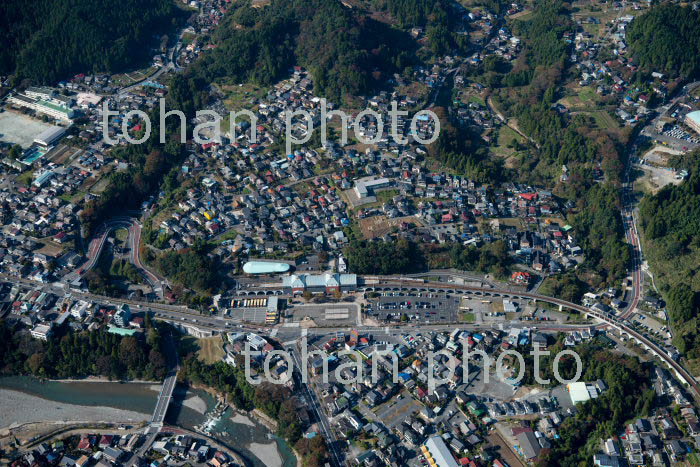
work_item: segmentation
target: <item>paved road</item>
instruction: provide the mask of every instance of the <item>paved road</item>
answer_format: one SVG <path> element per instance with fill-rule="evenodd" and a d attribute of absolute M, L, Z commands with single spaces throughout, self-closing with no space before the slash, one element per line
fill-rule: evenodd
<path fill-rule="evenodd" d="M 142 228 L 139 222 L 134 218 L 127 216 L 119 216 L 111 219 L 99 227 L 96 235 L 90 242 L 87 255 L 88 261 L 64 277 L 62 280 L 68 284 L 73 284 L 75 280 L 81 278 L 96 265 L 104 247 L 107 239 L 112 231 L 122 228 L 126 229 L 128 233 L 127 242 L 129 246 L 129 261 L 141 271 L 149 283 L 155 294 L 162 300 L 164 292 L 163 286 L 167 281 L 156 274 L 144 265 L 140 257 L 141 239 Z"/>
<path fill-rule="evenodd" d="M 177 370 L 172 370 L 165 379 L 151 420 L 151 425 L 158 427 L 162 426 L 171 400 L 172 394 L 177 382 Z"/>
<path fill-rule="evenodd" d="M 174 58 L 175 54 L 178 52 L 182 45 L 182 38 L 186 30 L 182 29 L 179 34 L 175 45 L 168 50 L 166 55 L 168 59 L 168 63 L 162 66 L 152 75 L 137 82 L 122 88 L 118 91 L 118 95 L 123 96 L 140 86 L 147 81 L 155 81 L 162 74 L 167 71 L 180 71 L 181 69 Z"/>
<path fill-rule="evenodd" d="M 164 380 L 150 424 L 149 431 L 154 431 L 158 432 L 162 428 L 169 405 L 172 400 L 172 395 L 177 383 L 177 375 L 180 369 L 179 362 L 179 358 L 175 344 L 171 335 L 169 333 L 165 339 L 165 351 L 167 360 L 170 370 Z"/>
<path fill-rule="evenodd" d="M 146 277 L 157 296 L 162 299 L 164 294 L 163 285 L 167 282 L 166 279 L 158 275 L 143 264 L 140 256 L 142 236 L 141 235 L 142 228 L 140 223 L 136 221 L 133 221 L 129 229 L 130 253 L 130 262 L 136 266 Z"/>
<path fill-rule="evenodd" d="M 700 147 L 700 144 L 687 141 L 669 136 L 659 133 L 652 129 L 647 128 L 643 132 L 644 135 L 663 143 L 676 150 L 680 150 L 684 151 L 693 150 Z"/>
<path fill-rule="evenodd" d="M 581 305 L 576 304 L 555 298 L 526 292 L 514 292 L 474 287 L 453 285 L 446 287 L 441 283 L 416 284 L 432 290 L 447 289 L 454 291 L 458 290 L 469 291 L 478 295 L 520 298 L 527 298 L 541 301 L 569 308 L 602 321 L 602 324 L 595 326 L 600 328 L 611 326 L 624 332 L 649 349 L 668 365 L 679 377 L 685 383 L 689 385 L 692 394 L 695 399 L 700 401 L 700 386 L 690 374 L 664 350 L 650 339 L 636 331 L 626 324 L 623 318 L 605 315 Z M 384 281 L 384 286 L 405 286 L 407 282 L 395 278 Z"/>
<path fill-rule="evenodd" d="M 638 144 L 633 144 L 629 153 L 625 175 L 625 183 L 623 183 L 621 194 L 623 205 L 621 212 L 626 241 L 632 246 L 632 269 L 633 289 L 632 298 L 629 302 L 628 308 L 621 314 L 621 318 L 626 319 L 630 317 L 635 311 L 639 302 L 643 287 L 642 260 L 642 252 L 641 241 L 638 233 L 635 216 L 636 202 L 632 191 L 631 170 L 633 165 L 632 161 L 636 156 Z"/>
<path fill-rule="evenodd" d="M 323 435 L 327 442 L 330 453 L 331 452 L 333 464 L 337 466 L 341 466 L 345 465 L 343 451 L 338 449 L 338 441 L 331 427 L 330 423 L 326 414 L 318 399 L 315 391 L 309 388 L 308 384 L 302 384 L 301 385 L 305 397 L 310 407 L 316 415 L 319 421 L 319 425 Z M 293 358 L 295 367 L 301 369 L 302 367 L 300 358 L 294 346 L 290 346 L 288 350 Z"/>
<path fill-rule="evenodd" d="M 179 359 L 176 348 L 171 335 L 166 335 L 165 345 L 167 346 L 166 355 L 169 365 L 171 369 L 164 380 L 152 418 L 144 432 L 146 439 L 139 449 L 130 456 L 123 464 L 126 466 L 138 465 L 138 460 L 144 457 L 155 441 L 163 425 L 165 417 L 170 403 L 172 399 L 172 395 L 177 382 L 177 374 L 179 370 Z"/>
<path fill-rule="evenodd" d="M 631 177 L 632 161 L 638 157 L 637 151 L 642 141 L 638 135 L 628 154 L 627 167 L 625 173 L 625 182 L 622 188 L 622 199 L 623 203 L 622 214 L 626 239 L 633 249 L 633 262 L 632 267 L 633 289 L 632 296 L 628 308 L 619 316 L 624 319 L 628 319 L 635 311 L 639 303 L 643 289 L 643 281 L 644 277 L 642 272 L 643 254 L 642 247 L 637 225 L 636 210 L 636 202 L 633 192 L 633 181 Z M 640 135 L 649 136 L 661 141 L 669 143 L 673 146 L 683 146 L 691 149 L 700 145 L 675 139 L 658 134 L 654 129 L 656 121 L 663 116 L 674 103 L 685 97 L 700 85 L 700 81 L 696 81 L 685 86 L 674 100 L 661 108 L 660 115 L 649 123 L 640 131 Z"/>
<path fill-rule="evenodd" d="M 365 278 L 379 281 L 373 288 L 379 288 L 393 290 L 416 290 L 435 291 L 451 293 L 469 292 L 475 295 L 505 297 L 536 300 L 572 309 L 601 321 L 596 327 L 603 328 L 611 326 L 624 332 L 659 356 L 683 381 L 689 385 L 695 398 L 700 401 L 700 387 L 692 376 L 664 350 L 649 339 L 628 326 L 622 318 L 604 315 L 586 307 L 559 299 L 529 292 L 513 292 L 513 291 L 452 284 L 426 282 L 414 279 L 406 279 L 399 277 L 380 277 L 374 276 Z M 178 316 L 181 321 L 190 320 L 190 325 L 217 330 L 226 330 L 225 324 L 226 320 L 218 317 L 192 317 L 198 313 L 184 307 L 170 306 L 159 304 L 150 304 L 150 308 L 161 312 L 160 319 L 176 320 Z M 90 294 L 76 294 L 76 296 L 107 303 L 140 303 L 130 300 L 122 300 Z M 422 325 L 420 326 L 406 326 L 405 329 L 414 330 L 431 330 L 440 328 L 432 325 Z M 561 325 L 549 328 L 545 325 L 540 328 L 546 330 L 560 330 Z M 19 282 L 38 284 L 41 288 L 46 285 L 32 281 L 22 280 Z M 12 277 L 0 274 L 0 277 L 7 278 L 13 283 Z M 375 330 L 380 331 L 386 327 L 378 326 Z M 324 328 L 329 332 L 333 332 L 333 328 Z M 247 326 L 248 330 L 256 327 Z"/>
<path fill-rule="evenodd" d="M 66 275 L 63 279 L 66 283 L 72 283 L 84 275 L 96 265 L 102 250 L 111 230 L 100 229 L 98 235 L 93 238 L 88 247 L 87 258 L 87 262 L 82 265 L 76 270 Z"/>

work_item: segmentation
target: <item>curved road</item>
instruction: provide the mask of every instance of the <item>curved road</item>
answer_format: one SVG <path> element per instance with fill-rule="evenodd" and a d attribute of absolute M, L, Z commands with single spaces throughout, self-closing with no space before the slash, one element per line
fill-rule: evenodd
<path fill-rule="evenodd" d="M 632 297 L 627 309 L 617 317 L 599 313 L 587 307 L 563 300 L 529 292 L 515 292 L 508 290 L 433 282 L 403 277 L 387 277 L 369 276 L 364 279 L 377 282 L 376 287 L 392 287 L 429 291 L 443 291 L 448 293 L 471 292 L 478 295 L 491 296 L 503 296 L 541 301 L 574 310 L 602 321 L 596 328 L 614 327 L 630 335 L 657 355 L 687 384 L 691 387 L 695 398 L 700 400 L 700 387 L 692 376 L 663 350 L 653 342 L 624 323 L 635 311 L 640 298 L 643 278 L 641 268 L 641 247 L 636 227 L 629 184 L 625 183 L 623 190 L 624 207 L 622 211 L 623 223 L 627 240 L 633 246 L 633 263 L 632 267 L 633 285 Z M 147 269 L 141 261 L 139 254 L 141 242 L 141 227 L 134 219 L 127 217 L 121 217 L 110 220 L 104 227 L 99 236 L 92 240 L 88 254 L 88 263 L 81 269 L 82 274 L 94 266 L 110 232 L 117 227 L 127 226 L 129 230 L 130 261 L 145 274 L 157 294 L 162 298 L 163 288 L 163 280 Z M 175 318 L 179 315 L 191 315 L 197 313 L 181 306 L 163 310 Z M 225 323 L 221 321 L 208 322 L 200 316 L 199 323 L 206 325 L 222 327 Z M 282 293 L 279 287 L 261 288 L 266 293 Z M 570 328 L 558 326 L 545 330 L 570 330 Z M 376 288 L 371 284 L 366 284 L 366 289 Z M 182 320 L 188 319 L 183 316 Z"/>
<path fill-rule="evenodd" d="M 87 255 L 88 261 L 76 270 L 65 276 L 64 281 L 70 284 L 83 276 L 96 265 L 108 238 L 111 232 L 120 228 L 124 228 L 128 230 L 129 257 L 129 261 L 141 271 L 145 276 L 154 292 L 159 298 L 163 298 L 163 286 L 165 280 L 154 273 L 145 266 L 140 258 L 141 236 L 141 226 L 135 219 L 125 216 L 119 216 L 108 221 L 98 229 L 98 234 L 91 241 L 89 245 Z"/>
<path fill-rule="evenodd" d="M 575 310 L 585 315 L 591 316 L 603 322 L 599 327 L 611 326 L 629 335 L 649 349 L 666 363 L 669 367 L 673 369 L 682 381 L 690 387 L 695 399 L 700 401 L 700 386 L 690 373 L 677 362 L 663 349 L 646 337 L 625 324 L 624 317 L 619 318 L 603 314 L 586 307 L 559 299 L 534 293 L 504 291 L 496 289 L 487 289 L 476 287 L 454 285 L 446 287 L 441 283 L 434 283 L 424 282 L 424 288 L 446 291 L 455 290 L 470 291 L 478 295 L 523 298 L 549 303 Z M 405 287 L 408 281 L 387 278 L 384 282 L 387 286 L 394 286 Z M 627 317 L 634 312 L 631 306 L 627 313 Z M 418 288 L 420 283 L 415 283 Z"/>
<path fill-rule="evenodd" d="M 506 297 L 528 299 L 549 303 L 568 308 L 602 321 L 598 328 L 611 326 L 627 334 L 649 349 L 668 365 L 690 389 L 694 398 L 700 402 L 700 387 L 693 377 L 678 363 L 669 355 L 652 341 L 628 326 L 623 320 L 617 317 L 604 315 L 587 307 L 563 300 L 534 293 L 526 292 L 516 292 L 498 289 L 439 283 L 435 283 L 412 279 L 406 279 L 399 277 L 381 277 L 366 277 L 366 279 L 379 281 L 376 285 L 370 284 L 364 289 L 383 288 L 387 287 L 408 290 L 412 289 L 419 290 L 453 293 L 458 291 L 471 292 L 477 295 Z M 198 312 L 182 306 L 159 304 L 145 304 L 139 301 L 119 299 L 92 294 L 80 293 L 74 293 L 77 297 L 116 303 L 125 303 L 134 305 L 140 308 L 142 305 L 154 311 L 162 313 L 161 319 L 175 321 L 179 319 L 184 322 L 191 321 L 187 325 L 220 331 L 227 329 L 226 320 L 220 317 L 202 317 Z M 47 284 L 0 274 L 3 279 L 11 282 L 47 288 Z M 265 326 L 246 326 L 247 329 L 264 330 Z M 381 332 L 387 326 L 379 326 L 373 329 Z M 430 325 L 422 327 L 429 330 L 438 328 Z M 550 330 L 566 329 L 560 325 Z M 397 329 L 419 329 L 402 326 Z M 267 292 L 274 293 L 273 289 L 268 288 Z M 541 330 L 549 330 L 546 326 L 542 326 Z"/>

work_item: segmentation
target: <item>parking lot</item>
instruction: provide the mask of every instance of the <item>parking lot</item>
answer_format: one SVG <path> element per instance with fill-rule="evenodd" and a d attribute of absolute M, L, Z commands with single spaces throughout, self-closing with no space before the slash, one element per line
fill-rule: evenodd
<path fill-rule="evenodd" d="M 671 335 L 668 330 L 667 326 L 661 322 L 642 313 L 635 313 L 632 318 L 632 323 L 641 331 L 664 341 L 668 344 L 670 344 Z"/>
<path fill-rule="evenodd" d="M 421 293 L 385 292 L 380 296 L 370 300 L 365 312 L 370 316 L 382 321 L 393 322 L 406 321 L 418 323 L 471 323 L 478 324 L 500 322 L 510 319 L 517 319 L 517 315 L 503 313 L 502 300 L 465 295 L 461 296 L 454 296 L 444 293 Z M 520 306 L 519 311 L 523 311 L 526 303 L 515 300 Z"/>
<path fill-rule="evenodd" d="M 399 427 L 406 418 L 419 412 L 422 407 L 411 395 L 404 391 L 400 399 L 393 398 L 377 407 L 372 411 L 376 416 L 389 430 Z"/>
<path fill-rule="evenodd" d="M 263 324 L 266 322 L 267 312 L 267 308 L 240 308 L 232 310 L 230 316 L 232 320 L 240 322 L 246 322 L 250 323 Z"/>
<path fill-rule="evenodd" d="M 494 400 L 506 400 L 512 398 L 517 388 L 501 379 L 497 374 L 494 367 L 489 368 L 488 383 L 486 380 L 483 368 L 480 363 L 480 367 L 470 369 L 469 381 L 458 389 L 468 394 L 485 397 Z"/>
<path fill-rule="evenodd" d="M 265 324 L 268 316 L 268 297 L 238 297 L 231 300 L 232 308 L 228 310 L 228 317 L 235 322 L 243 322 L 259 324 Z"/>
<path fill-rule="evenodd" d="M 291 316 L 292 322 L 300 322 L 306 320 L 311 320 L 319 326 L 337 326 L 356 325 L 358 321 L 358 311 L 359 305 L 352 303 L 335 303 L 331 304 L 313 304 L 305 305 L 296 304 L 287 309 L 287 316 Z"/>
<path fill-rule="evenodd" d="M 383 321 L 397 321 L 406 320 L 425 323 L 436 322 L 454 322 L 458 321 L 460 298 L 443 293 L 421 293 L 387 292 L 371 302 L 366 310 L 367 314 Z"/>
<path fill-rule="evenodd" d="M 688 133 L 684 129 L 677 125 L 674 125 L 671 129 L 664 131 L 663 135 L 682 140 L 688 141 L 692 143 L 700 143 L 700 137 L 695 136 Z"/>

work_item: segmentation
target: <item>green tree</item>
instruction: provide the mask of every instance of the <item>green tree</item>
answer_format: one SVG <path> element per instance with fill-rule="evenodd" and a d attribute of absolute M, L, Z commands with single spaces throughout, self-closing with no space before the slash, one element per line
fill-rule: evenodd
<path fill-rule="evenodd" d="M 11 159 L 16 160 L 21 156 L 23 151 L 22 150 L 21 146 L 17 144 L 16 144 L 11 147 L 9 152 L 8 155 Z"/>

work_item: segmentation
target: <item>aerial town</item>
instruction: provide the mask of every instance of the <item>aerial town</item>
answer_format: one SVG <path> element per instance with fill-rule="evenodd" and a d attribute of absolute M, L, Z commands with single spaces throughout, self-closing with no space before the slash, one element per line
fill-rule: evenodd
<path fill-rule="evenodd" d="M 397 466 L 700 466 L 700 339 L 697 335 L 700 294 L 697 277 L 700 164 L 700 26 L 700 2 L 648 1 L 508 2 L 439 1 L 424 11 L 425 2 L 347 0 L 328 6 L 328 23 L 311 13 L 318 1 L 304 0 L 290 7 L 277 0 L 151 0 L 142 8 L 130 0 L 123 10 L 154 24 L 133 29 L 143 59 L 139 66 L 117 66 L 119 59 L 80 66 L 44 79 L 23 70 L 34 45 L 7 34 L 3 46 L 28 48 L 0 67 L 0 400 L 0 463 L 15 466 Z M 648 50 L 679 38 L 646 31 L 673 23 L 692 43 L 661 63 Z M 343 47 L 348 40 L 371 66 L 366 77 Z M 380 84 L 355 93 L 351 87 L 369 77 Z M 244 41 L 271 41 L 284 28 L 284 38 L 256 47 Z M 311 52 L 315 34 L 327 40 Z M 297 42 L 291 58 L 283 48 Z M 240 64 L 225 61 L 240 52 Z"/>

